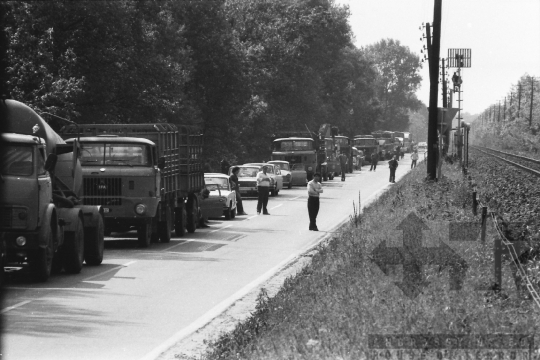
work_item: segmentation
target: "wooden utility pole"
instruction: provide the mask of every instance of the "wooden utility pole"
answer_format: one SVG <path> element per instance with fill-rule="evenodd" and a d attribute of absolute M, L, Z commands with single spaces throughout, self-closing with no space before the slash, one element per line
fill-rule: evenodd
<path fill-rule="evenodd" d="M 531 77 L 531 96 L 530 107 L 529 124 L 529 128 L 533 127 L 532 126 L 533 105 L 534 91 L 534 77 Z"/>
<path fill-rule="evenodd" d="M 518 82 L 518 112 L 517 116 L 519 119 L 520 115 L 520 111 L 521 99 L 521 84 L 522 83 Z"/>
<path fill-rule="evenodd" d="M 447 94 L 447 83 L 445 79 L 445 68 L 446 70 L 445 64 L 445 60 L 443 57 L 442 62 L 442 81 L 443 103 L 443 107 L 446 108 L 448 107 Z"/>
<path fill-rule="evenodd" d="M 513 98 L 513 94 L 511 91 L 510 95 L 510 99 L 509 112 L 509 121 L 512 121 L 512 106 Z"/>
<path fill-rule="evenodd" d="M 504 103 L 503 118 L 503 122 L 505 122 L 506 108 L 506 98 L 505 96 Z"/>
<path fill-rule="evenodd" d="M 430 84 L 429 118 L 428 125 L 428 154 L 427 169 L 428 177 L 431 181 L 436 179 L 437 159 L 437 134 L 438 112 L 438 74 L 440 47 L 441 24 L 442 14 L 442 0 L 434 0 L 433 33 L 433 43 L 429 52 Z M 428 47 L 431 42 L 428 33 Z"/>

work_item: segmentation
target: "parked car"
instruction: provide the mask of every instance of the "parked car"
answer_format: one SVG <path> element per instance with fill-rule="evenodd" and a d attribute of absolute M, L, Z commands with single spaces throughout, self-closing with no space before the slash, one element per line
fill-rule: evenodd
<path fill-rule="evenodd" d="M 278 160 L 274 160 L 267 163 L 272 164 L 279 166 L 283 180 L 283 187 L 285 187 L 286 186 L 289 190 L 292 186 L 292 175 L 290 167 L 290 163 L 287 161 Z"/>
<path fill-rule="evenodd" d="M 223 212 L 223 202 L 221 201 L 219 196 L 209 196 L 214 188 L 215 190 L 215 184 L 207 184 L 206 179 L 204 179 L 205 184 L 205 188 L 201 192 L 201 198 L 199 203 L 200 209 L 200 217 L 199 222 L 200 226 L 204 227 L 204 222 L 210 218 L 218 218 L 222 216 Z"/>
<path fill-rule="evenodd" d="M 241 195 L 252 195 L 257 194 L 257 189 L 256 178 L 260 168 L 258 165 L 236 165 L 229 168 L 229 175 L 233 174 L 232 173 L 232 169 L 237 166 L 240 169 L 238 175 L 239 188 Z"/>
<path fill-rule="evenodd" d="M 267 175 L 271 178 L 270 189 L 270 195 L 277 196 L 279 192 L 283 187 L 283 179 L 280 168 L 274 164 L 266 163 L 249 163 L 245 166 L 254 165 L 259 166 L 259 172 L 263 166 L 267 166 Z"/>
<path fill-rule="evenodd" d="M 427 143 L 425 142 L 419 142 L 418 145 L 418 151 L 421 152 L 426 152 L 427 150 Z"/>
<path fill-rule="evenodd" d="M 306 186 L 307 182 L 307 176 L 306 165 L 302 163 L 291 164 L 291 176 L 292 185 L 297 186 Z"/>
<path fill-rule="evenodd" d="M 231 187 L 229 180 L 229 176 L 221 173 L 205 173 L 204 176 L 206 187 L 210 192 L 209 197 L 211 199 L 217 199 L 221 206 L 222 213 L 218 217 L 224 216 L 226 220 L 234 219 L 237 211 L 236 206 L 236 193 Z"/>

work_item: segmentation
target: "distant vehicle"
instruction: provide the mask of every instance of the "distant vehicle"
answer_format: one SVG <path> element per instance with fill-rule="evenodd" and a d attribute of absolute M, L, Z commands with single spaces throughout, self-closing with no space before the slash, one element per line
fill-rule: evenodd
<path fill-rule="evenodd" d="M 289 190 L 292 186 L 292 175 L 289 162 L 287 161 L 273 160 L 268 162 L 269 164 L 273 164 L 279 166 L 283 180 L 283 187 L 287 186 Z"/>
<path fill-rule="evenodd" d="M 371 153 L 377 153 L 379 145 L 377 140 L 371 135 L 356 135 L 353 140 L 353 144 L 355 148 L 359 151 L 363 151 L 364 157 L 364 163 L 371 163 Z"/>
<path fill-rule="evenodd" d="M 210 191 L 208 200 L 219 202 L 219 208 L 220 212 L 218 216 L 208 216 L 211 217 L 219 217 L 224 216 L 227 220 L 234 219 L 237 213 L 236 194 L 234 190 L 233 190 L 229 181 L 229 176 L 221 173 L 205 173 L 204 177 L 206 189 Z M 204 201 L 201 204 L 201 210 L 206 205 Z"/>
<path fill-rule="evenodd" d="M 248 163 L 247 165 L 258 165 L 261 172 L 263 166 L 267 166 L 267 175 L 271 178 L 270 189 L 270 195 L 277 196 L 279 192 L 283 187 L 283 179 L 280 168 L 277 165 L 268 163 Z"/>
<path fill-rule="evenodd" d="M 319 160 L 316 147 L 312 138 L 302 137 L 289 137 L 287 138 L 278 138 L 273 141 L 272 161 L 279 160 L 288 161 L 292 167 L 294 167 L 296 177 L 311 178 L 316 171 Z M 302 168 L 303 168 L 304 174 L 300 174 Z"/>
<path fill-rule="evenodd" d="M 425 151 L 423 152 L 427 151 L 427 143 L 425 142 L 419 142 L 418 145 L 418 151 Z"/>
<path fill-rule="evenodd" d="M 400 138 L 400 142 L 402 143 L 402 147 L 404 148 L 406 152 L 410 152 L 412 151 L 412 147 L 411 136 L 409 132 L 394 132 L 395 136 Z"/>
<path fill-rule="evenodd" d="M 306 186 L 307 182 L 307 174 L 302 163 L 297 163 L 299 164 L 292 164 L 291 167 L 291 177 L 292 175 L 291 181 L 292 185 L 297 186 Z"/>

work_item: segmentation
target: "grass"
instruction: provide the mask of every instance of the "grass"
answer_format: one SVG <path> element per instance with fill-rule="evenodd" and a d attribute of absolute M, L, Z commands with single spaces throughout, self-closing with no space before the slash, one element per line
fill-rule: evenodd
<path fill-rule="evenodd" d="M 310 264 L 294 277 L 287 279 L 279 293 L 271 299 L 261 291 L 256 310 L 250 318 L 211 344 L 205 359 L 364 359 L 368 350 L 368 334 L 483 334 L 504 333 L 537 334 L 540 327 L 539 314 L 532 301 L 525 300 L 516 292 L 509 266 L 504 266 L 502 292 L 479 290 L 493 284 L 493 265 L 492 234 L 485 245 L 478 242 L 447 242 L 468 264 L 469 268 L 461 291 L 450 290 L 448 270 L 433 266 L 425 268 L 426 280 L 430 283 L 418 297 L 410 300 L 394 283 L 402 278 L 401 266 L 393 266 L 387 277 L 372 260 L 371 253 L 382 240 L 399 247 L 403 232 L 395 228 L 413 210 L 431 229 L 423 232 L 424 246 L 436 246 L 438 242 L 448 238 L 448 221 L 479 222 L 479 218 L 472 215 L 470 189 L 458 166 L 446 165 L 443 181 L 427 183 L 424 179 L 426 173 L 425 162 L 416 168 L 359 215 L 356 208 L 349 224 L 342 229 L 342 234 L 320 245 Z"/>

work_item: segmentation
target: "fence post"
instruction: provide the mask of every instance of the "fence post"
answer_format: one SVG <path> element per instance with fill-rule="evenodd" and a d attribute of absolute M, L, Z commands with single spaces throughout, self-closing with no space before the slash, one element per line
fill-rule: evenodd
<path fill-rule="evenodd" d="M 473 215 L 477 216 L 477 209 L 478 205 L 477 196 L 477 192 L 475 191 L 473 191 Z"/>
<path fill-rule="evenodd" d="M 499 289 L 502 289 L 502 243 L 501 239 L 495 239 L 494 242 L 494 248 L 495 278 L 496 282 L 498 285 Z"/>
<path fill-rule="evenodd" d="M 485 206 L 482 207 L 481 222 L 481 242 L 484 243 L 485 243 L 486 235 L 487 215 L 487 207 Z"/>

